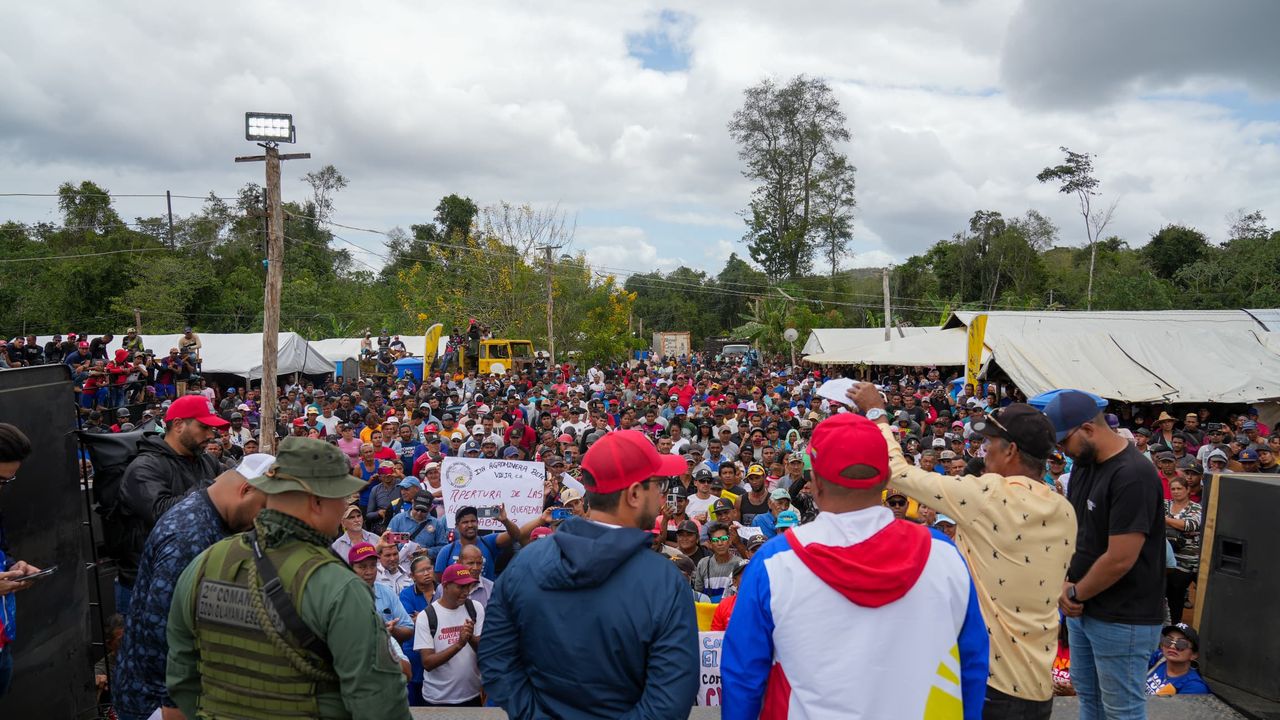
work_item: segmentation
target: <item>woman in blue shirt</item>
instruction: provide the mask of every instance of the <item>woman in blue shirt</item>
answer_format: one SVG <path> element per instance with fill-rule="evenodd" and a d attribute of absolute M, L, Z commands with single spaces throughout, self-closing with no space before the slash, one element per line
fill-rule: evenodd
<path fill-rule="evenodd" d="M 1165 696 L 1192 694 L 1211 694 L 1210 690 L 1192 663 L 1198 658 L 1199 640 L 1198 633 L 1186 624 L 1180 623 L 1163 628 L 1161 636 L 1160 647 L 1152 656 L 1146 684 L 1147 694 Z"/>

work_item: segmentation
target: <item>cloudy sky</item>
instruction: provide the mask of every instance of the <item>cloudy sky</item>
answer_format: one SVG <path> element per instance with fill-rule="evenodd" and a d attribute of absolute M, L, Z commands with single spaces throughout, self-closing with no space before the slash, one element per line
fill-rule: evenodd
<path fill-rule="evenodd" d="M 860 205 L 851 265 L 870 266 L 899 261 L 958 231 L 977 208 L 1018 215 L 1033 207 L 1055 220 L 1068 244 L 1084 237 L 1073 201 L 1034 181 L 1036 172 L 1060 159 L 1059 145 L 1095 153 L 1104 195 L 1120 201 L 1112 230 L 1137 246 L 1164 223 L 1189 223 L 1220 239 L 1231 211 L 1261 209 L 1280 225 L 1280 51 L 1280 3 L 1273 0 L 1155 0 L 1044 2 L 1001 0 L 762 2 L 270 2 L 206 3 L 79 2 L 9 3 L 0 14 L 0 193 L 49 193 L 64 181 L 94 180 L 116 193 L 232 194 L 245 181 L 261 181 L 261 165 L 234 165 L 231 158 L 258 150 L 242 138 L 244 110 L 293 112 L 301 150 L 315 159 L 285 163 L 285 198 L 302 198 L 301 174 L 332 162 L 351 182 L 336 199 L 335 221 L 385 229 L 428 220 L 440 196 L 456 191 L 482 205 L 502 200 L 563 208 L 577 220 L 576 248 L 600 266 L 639 271 L 688 265 L 716 272 L 732 250 L 745 256 L 740 216 L 750 193 L 725 126 L 746 88 L 768 76 L 783 81 L 801 73 L 828 79 L 849 118 Z M 0 197 L 0 219 L 56 220 L 54 199 Z M 129 218 L 163 213 L 163 198 L 121 198 L 118 207 Z M 364 259 L 378 264 L 379 236 L 345 232 L 342 236 L 372 250 Z M 193 212 L 199 201 L 176 200 L 175 212 Z"/>

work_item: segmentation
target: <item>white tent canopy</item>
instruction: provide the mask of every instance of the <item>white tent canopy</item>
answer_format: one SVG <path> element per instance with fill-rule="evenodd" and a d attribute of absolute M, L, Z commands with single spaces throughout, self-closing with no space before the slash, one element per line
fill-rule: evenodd
<path fill-rule="evenodd" d="M 811 355 L 864 346 L 884 341 L 884 328 L 814 328 L 810 333 L 801 351 L 802 355 Z M 934 327 L 903 327 L 900 334 L 898 327 L 891 329 L 892 337 L 899 337 L 903 335 L 910 337 L 936 331 Z"/>
<path fill-rule="evenodd" d="M 1267 332 L 1270 320 L 1280 315 L 1274 310 L 1109 311 L 955 312 L 946 324 L 947 332 L 963 330 L 979 313 L 988 315 L 985 343 L 992 350 L 994 362 L 1028 395 L 1066 386 L 1090 391 L 1103 397 L 1132 402 L 1202 402 L 1249 403 L 1280 398 L 1280 343 L 1275 332 Z"/>
<path fill-rule="evenodd" d="M 200 354 L 202 363 L 201 370 L 202 374 L 219 373 L 230 374 L 252 380 L 262 378 L 262 333 L 238 333 L 232 334 L 198 333 L 202 344 Z M 335 366 L 318 352 L 301 336 L 292 332 L 281 332 L 278 336 L 277 374 L 282 375 L 297 373 L 316 375 L 334 372 Z M 180 333 L 158 335 L 146 334 L 141 335 L 144 347 L 153 351 L 159 357 L 165 357 L 170 349 L 176 347 Z M 124 335 L 116 335 L 110 346 L 112 351 L 122 346 Z M 37 338 L 42 344 L 51 340 L 52 336 Z M 88 338 L 98 338 L 101 334 L 89 334 Z"/>
<path fill-rule="evenodd" d="M 806 356 L 805 361 L 821 364 L 851 364 L 906 366 L 963 366 L 967 358 L 967 330 L 962 327 L 901 338 L 895 335 L 891 340 L 867 345 Z M 990 357 L 990 351 L 984 349 L 983 363 Z"/>
<path fill-rule="evenodd" d="M 360 358 L 360 346 L 362 338 L 330 338 L 311 342 L 313 346 L 327 359 L 333 361 L 340 361 L 350 358 Z M 406 350 L 413 356 L 422 358 L 425 354 L 425 337 L 421 335 L 400 335 L 400 340 L 404 343 Z M 448 341 L 448 335 L 442 335 L 437 350 L 437 356 L 443 354 Z M 376 349 L 376 338 L 374 338 L 374 346 Z"/>

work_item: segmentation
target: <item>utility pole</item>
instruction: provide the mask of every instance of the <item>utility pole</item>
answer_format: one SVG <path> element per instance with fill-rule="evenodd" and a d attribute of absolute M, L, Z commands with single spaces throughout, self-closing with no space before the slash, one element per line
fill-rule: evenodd
<path fill-rule="evenodd" d="M 888 266 L 882 270 L 883 302 L 884 315 L 885 341 L 891 340 L 891 315 L 890 292 L 889 271 Z"/>
<path fill-rule="evenodd" d="M 278 411 L 277 394 L 278 337 L 280 320 L 280 300 L 283 274 L 284 226 L 280 184 L 280 161 L 311 158 L 309 153 L 280 154 L 274 142 L 261 143 L 266 151 L 265 155 L 236 157 L 235 162 L 266 161 L 267 228 L 267 270 L 264 299 L 260 437 L 259 446 L 262 453 L 275 454 L 275 430 Z"/>
<path fill-rule="evenodd" d="M 169 249 L 172 250 L 176 248 L 173 225 L 173 219 L 171 195 L 171 191 L 166 190 L 167 215 L 168 219 L 168 237 Z"/>
<path fill-rule="evenodd" d="M 552 255 L 553 251 L 558 250 L 561 246 L 544 245 L 538 248 L 545 251 L 546 291 L 546 303 L 547 309 L 546 314 L 549 366 L 555 366 L 555 349 L 553 315 L 554 299 L 553 301 Z"/>

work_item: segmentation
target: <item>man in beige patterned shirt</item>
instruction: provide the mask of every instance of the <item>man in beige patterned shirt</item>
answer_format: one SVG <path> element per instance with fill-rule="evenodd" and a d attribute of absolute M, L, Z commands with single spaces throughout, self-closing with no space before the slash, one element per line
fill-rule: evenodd
<path fill-rule="evenodd" d="M 984 718 L 1050 718 L 1053 692 L 1051 666 L 1058 647 L 1058 598 L 1076 537 L 1076 519 L 1070 503 L 1042 481 L 1046 460 L 1054 449 L 1054 428 L 1046 416 L 1031 406 L 1018 403 L 998 410 L 973 424 L 973 431 L 984 436 L 986 471 L 982 476 L 944 476 L 908 464 L 890 430 L 882 396 L 873 384 L 859 382 L 848 393 L 862 413 L 879 423 L 889 445 L 892 486 L 957 521 L 955 541 L 969 566 L 990 636 L 990 667 Z"/>

